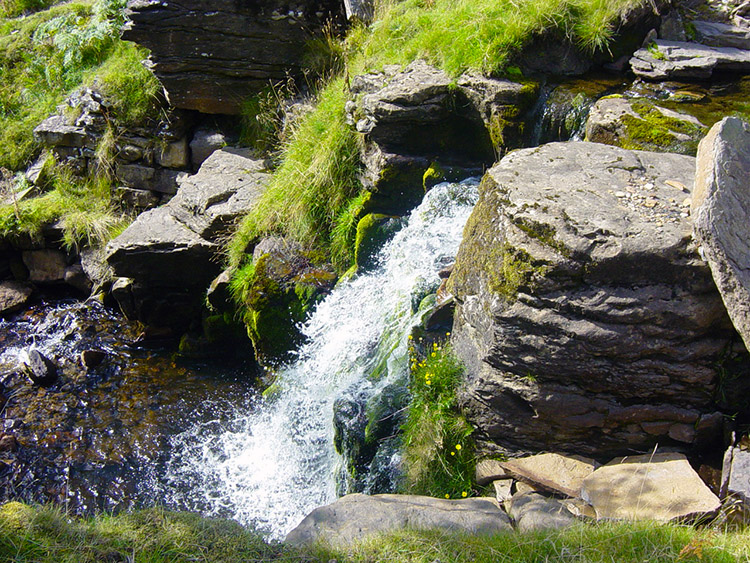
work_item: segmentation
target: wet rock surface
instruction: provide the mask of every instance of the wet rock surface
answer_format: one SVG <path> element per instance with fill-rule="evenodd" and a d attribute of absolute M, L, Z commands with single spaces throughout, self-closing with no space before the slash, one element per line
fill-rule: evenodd
<path fill-rule="evenodd" d="M 0 435 L 0 501 L 52 502 L 67 506 L 72 513 L 115 510 L 157 502 L 163 504 L 179 498 L 181 487 L 188 489 L 192 486 L 167 477 L 172 436 L 206 420 L 227 421 L 235 406 L 250 408 L 252 375 L 243 364 L 214 362 L 213 367 L 171 360 L 169 351 L 131 346 L 138 336 L 138 328 L 95 304 L 42 303 L 0 322 L 0 381 L 3 395 L 7 396 Z M 30 344 L 57 363 L 57 381 L 46 387 L 35 386 L 23 371 L 23 356 Z M 83 368 L 80 357 L 95 351 L 107 354 L 98 364 Z"/>
<path fill-rule="evenodd" d="M 309 545 L 321 540 L 337 546 L 346 546 L 356 541 L 382 533 L 406 528 L 419 529 L 440 529 L 475 534 L 490 534 L 511 530 L 510 518 L 491 500 L 480 498 L 460 500 L 446 500 L 407 495 L 379 495 L 369 496 L 357 494 L 343 497 L 330 505 L 316 509 L 303 520 L 301 524 L 287 535 L 285 543 L 298 546 Z"/>
<path fill-rule="evenodd" d="M 301 65 L 307 42 L 320 33 L 328 20 L 341 21 L 344 17 L 344 6 L 340 1 L 328 0 L 314 2 L 310 0 L 268 0 L 240 3 L 230 0 L 190 0 L 186 1 L 130 0 L 128 17 L 130 21 L 124 30 L 123 38 L 148 47 L 153 70 L 166 89 L 170 101 L 175 107 L 200 111 L 204 113 L 239 114 L 243 100 L 274 82 L 284 81 L 290 75 L 297 77 L 302 75 Z"/>
<path fill-rule="evenodd" d="M 750 348 L 750 228 L 748 221 L 750 214 L 750 195 L 747 188 L 747 179 L 750 174 L 750 125 L 737 118 L 727 118 L 715 125 L 701 143 L 697 160 L 696 186 L 692 201 L 695 236 L 711 269 L 714 279 L 734 325 L 742 337 L 746 348 Z"/>
<path fill-rule="evenodd" d="M 652 80 L 691 79 L 709 79 L 716 72 L 724 71 L 737 72 L 750 72 L 750 51 L 733 47 L 714 47 L 697 43 L 661 40 L 654 41 L 655 47 L 639 49 L 630 60 L 630 64 L 633 71 L 637 76 Z"/>
<path fill-rule="evenodd" d="M 458 355 L 467 364 L 468 380 L 461 401 L 482 448 L 490 450 L 557 450 L 603 457 L 651 448 L 656 443 L 687 449 L 707 445 L 721 434 L 722 417 L 713 400 L 718 379 L 715 364 L 734 333 L 709 271 L 691 240 L 691 226 L 681 202 L 692 188 L 695 160 L 686 156 L 630 151 L 593 143 L 554 143 L 511 153 L 487 173 L 480 188 L 480 200 L 468 222 L 448 288 L 458 301 L 452 339 Z"/>

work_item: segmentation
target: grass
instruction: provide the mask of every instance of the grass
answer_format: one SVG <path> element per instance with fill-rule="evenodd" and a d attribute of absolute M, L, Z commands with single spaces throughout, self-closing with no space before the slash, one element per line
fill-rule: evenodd
<path fill-rule="evenodd" d="M 0 18 L 11 18 L 16 17 L 33 12 L 45 9 L 54 4 L 58 3 L 62 0 L 0 0 Z"/>
<path fill-rule="evenodd" d="M 360 166 L 356 132 L 346 124 L 344 110 L 347 95 L 342 77 L 332 81 L 320 92 L 316 109 L 303 118 L 291 142 L 283 148 L 282 160 L 261 200 L 243 220 L 228 247 L 230 266 L 240 267 L 247 259 L 246 249 L 265 234 L 277 233 L 291 237 L 311 249 L 320 248 L 329 249 L 338 218 L 344 216 L 350 202 L 361 191 L 358 177 Z"/>
<path fill-rule="evenodd" d="M 17 563 L 52 563 L 127 562 L 140 563 L 215 562 L 230 563 L 272 561 L 301 563 L 317 561 L 366 562 L 520 563 L 640 563 L 645 561 L 664 563 L 720 563 L 746 561 L 750 558 L 750 532 L 699 529 L 678 525 L 655 525 L 649 522 L 631 523 L 604 522 L 593 525 L 581 524 L 565 530 L 522 534 L 513 532 L 491 536 L 472 536 L 434 531 L 400 531 L 357 544 L 347 549 L 332 549 L 320 546 L 297 551 L 282 545 L 266 543 L 260 535 L 228 520 L 202 518 L 195 514 L 171 512 L 158 508 L 117 515 L 103 515 L 84 519 L 69 517 L 57 508 L 33 507 L 14 502 L 0 507 L 0 560 Z"/>
<path fill-rule="evenodd" d="M 7 238 L 21 237 L 25 235 L 38 240 L 42 235 L 43 226 L 58 223 L 63 232 L 63 245 L 69 249 L 77 249 L 102 245 L 122 231 L 131 220 L 114 210 L 110 202 L 110 182 L 104 175 L 83 181 L 74 177 L 63 168 L 59 168 L 50 179 L 50 190 L 41 196 L 20 201 L 15 204 L 0 207 L 0 233 Z"/>
<path fill-rule="evenodd" d="M 405 492 L 444 498 L 460 498 L 473 495 L 474 458 L 472 442 L 470 436 L 472 429 L 458 410 L 456 395 L 458 387 L 463 378 L 464 369 L 448 345 L 434 343 L 422 359 L 413 344 L 410 348 L 411 362 L 411 377 L 410 390 L 412 395 L 403 429 L 402 443 L 404 474 L 402 487 Z"/>

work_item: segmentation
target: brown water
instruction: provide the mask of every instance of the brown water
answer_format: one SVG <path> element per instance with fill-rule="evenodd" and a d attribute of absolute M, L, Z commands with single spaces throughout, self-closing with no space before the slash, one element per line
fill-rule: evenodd
<path fill-rule="evenodd" d="M 228 425 L 238 409 L 252 409 L 254 371 L 249 362 L 236 361 L 201 363 L 178 359 L 169 347 L 149 350 L 132 345 L 139 329 L 99 304 L 59 303 L 40 303 L 10 319 L 0 320 L 0 379 L 7 402 L 1 414 L 0 429 L 15 437 L 20 447 L 14 452 L 0 452 L 0 501 L 13 499 L 61 503 L 77 513 L 99 510 L 113 510 L 157 502 L 156 494 L 162 487 L 162 470 L 170 455 L 170 437 L 196 424 Z M 25 350 L 35 347 L 51 358 L 55 357 L 60 369 L 60 379 L 48 389 L 33 384 L 21 371 Z M 107 356 L 102 364 L 88 371 L 79 363 L 80 352 L 91 349 L 104 351 Z M 169 486 L 190 488 L 193 484 L 170 481 Z"/>

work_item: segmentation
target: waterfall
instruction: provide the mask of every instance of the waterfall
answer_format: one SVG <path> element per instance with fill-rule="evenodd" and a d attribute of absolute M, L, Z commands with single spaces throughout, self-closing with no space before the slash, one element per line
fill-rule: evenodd
<path fill-rule="evenodd" d="M 436 290 L 439 284 L 438 271 L 454 259 L 465 223 L 478 196 L 476 179 L 459 183 L 443 183 L 431 189 L 420 206 L 411 213 L 404 226 L 382 250 L 372 271 L 341 283 L 317 308 L 303 327 L 306 342 L 300 349 L 295 360 L 279 371 L 272 398 L 260 398 L 251 412 L 240 412 L 229 424 L 211 420 L 173 438 L 171 462 L 165 473 L 173 485 L 166 493 L 170 505 L 199 510 L 210 515 L 229 516 L 265 531 L 273 538 L 281 538 L 313 509 L 336 499 L 335 477 L 343 462 L 334 449 L 333 406 L 351 388 L 371 398 L 395 381 L 407 379 L 407 336 L 420 317 L 415 305 L 420 297 Z M 372 376 L 377 365 L 378 377 Z"/>

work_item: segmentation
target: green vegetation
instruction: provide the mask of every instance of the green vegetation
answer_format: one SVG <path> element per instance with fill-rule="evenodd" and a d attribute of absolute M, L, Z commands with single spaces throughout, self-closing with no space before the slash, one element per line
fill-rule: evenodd
<path fill-rule="evenodd" d="M 650 102 L 644 99 L 630 100 L 630 105 L 637 115 L 623 115 L 622 120 L 628 136 L 620 142 L 623 148 L 634 149 L 656 149 L 695 155 L 697 148 L 698 142 L 706 132 L 706 128 L 687 120 L 665 114 Z M 686 141 L 679 141 L 675 134 L 687 135 L 690 140 Z"/>
<path fill-rule="evenodd" d="M 243 221 L 229 245 L 229 261 L 232 266 L 241 266 L 247 258 L 246 249 L 262 236 L 276 232 L 300 242 L 310 249 L 330 249 L 332 245 L 344 255 L 334 257 L 338 269 L 346 269 L 351 263 L 352 246 L 332 241 L 332 232 L 344 237 L 350 237 L 349 229 L 336 227 L 340 224 L 348 225 L 351 221 L 352 201 L 361 192 L 358 177 L 360 170 L 359 153 L 356 133 L 345 123 L 344 106 L 347 96 L 342 78 L 337 78 L 320 92 L 316 109 L 303 119 L 291 142 L 283 148 L 283 159 L 261 201 Z"/>
<path fill-rule="evenodd" d="M 746 561 L 750 558 L 750 533 L 746 530 L 729 532 L 675 525 L 655 525 L 650 522 L 581 524 L 565 530 L 525 534 L 513 532 L 491 536 L 470 536 L 433 531 L 402 531 L 363 542 L 348 549 L 329 549 L 321 546 L 304 550 L 294 550 L 279 544 L 268 544 L 256 533 L 228 520 L 202 518 L 193 514 L 169 512 L 161 509 L 142 510 L 116 516 L 104 515 L 89 519 L 70 518 L 58 509 L 28 506 L 14 502 L 0 507 L 0 560 L 17 563 L 82 563 L 110 561 L 124 561 L 158 563 L 198 562 L 209 563 L 239 563 L 269 561 L 292 563 L 337 561 L 371 563 L 431 563 L 438 560 L 447 563 L 613 563 L 641 563 L 645 561 L 664 563 L 724 563 Z"/>
<path fill-rule="evenodd" d="M 434 343 L 422 359 L 415 347 L 411 345 L 411 378 L 410 389 L 412 396 L 403 430 L 403 460 L 405 471 L 403 487 L 405 492 L 444 498 L 461 498 L 473 495 L 474 458 L 473 447 L 470 437 L 472 429 L 459 412 L 456 393 L 463 376 L 463 367 L 453 353 L 449 345 Z"/>
<path fill-rule="evenodd" d="M 60 3 L 61 0 L 0 0 L 0 18 L 10 18 L 19 16 L 28 13 L 44 9 L 56 3 Z"/>

